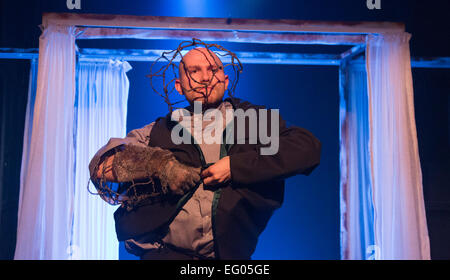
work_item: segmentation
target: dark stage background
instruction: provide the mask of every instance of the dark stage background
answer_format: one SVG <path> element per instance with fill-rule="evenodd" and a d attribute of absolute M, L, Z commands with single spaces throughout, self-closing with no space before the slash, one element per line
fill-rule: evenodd
<path fill-rule="evenodd" d="M 321 165 L 309 176 L 298 176 L 288 179 L 284 205 L 276 213 L 263 233 L 253 258 L 258 259 L 339 259 L 339 114 L 338 67 L 320 66 L 245 65 L 235 96 L 278 109 L 288 122 L 308 129 L 320 139 L 323 145 Z M 397 21 L 406 23 L 406 30 L 412 34 L 411 45 L 411 56 L 450 56 L 448 12 L 450 8 L 449 1 L 393 1 L 381 0 L 382 10 L 367 10 L 366 0 L 340 1 L 325 0 L 315 1 L 205 1 L 201 0 L 167 1 L 95 1 L 81 0 L 82 9 L 78 11 L 67 9 L 65 0 L 39 1 L 22 1 L 0 0 L 0 47 L 23 48 L 37 48 L 42 12 L 64 12 L 171 16 L 317 20 L 330 21 Z M 449 133 L 450 129 L 450 69 L 413 69 L 416 118 L 432 256 L 433 259 L 450 259 L 450 151 Z M 0 60 L 1 121 L 0 119 L 0 259 L 11 259 L 14 255 L 23 131 L 27 96 L 29 65 L 28 61 Z M 130 81 L 130 91 L 128 109 L 127 131 L 143 126 L 166 112 L 167 108 L 160 98 L 151 92 L 147 77 L 150 63 L 130 62 L 133 68 L 128 74 Z M 78 42 L 80 47 L 143 48 L 172 48 L 178 43 L 169 41 L 155 42 L 132 40 L 96 40 Z M 235 44 L 223 44 L 234 51 L 257 49 L 263 51 L 275 51 L 280 48 L 287 51 L 314 53 L 337 53 L 346 48 L 339 47 L 307 46 L 243 46 Z M 120 259 L 133 258 L 121 248 Z"/>

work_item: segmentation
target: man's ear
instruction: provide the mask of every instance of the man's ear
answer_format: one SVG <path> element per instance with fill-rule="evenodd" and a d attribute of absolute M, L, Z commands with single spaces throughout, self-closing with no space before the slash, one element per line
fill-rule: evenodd
<path fill-rule="evenodd" d="M 179 92 L 180 95 L 184 95 L 182 88 L 181 83 L 179 79 L 176 79 L 175 82 L 175 88 L 177 92 Z"/>

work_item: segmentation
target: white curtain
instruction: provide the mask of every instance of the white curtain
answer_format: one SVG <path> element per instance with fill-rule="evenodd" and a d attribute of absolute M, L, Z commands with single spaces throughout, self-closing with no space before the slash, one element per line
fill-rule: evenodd
<path fill-rule="evenodd" d="M 376 249 L 374 240 L 373 217 L 373 211 L 370 174 L 370 162 L 368 146 L 369 140 L 369 127 L 367 90 L 367 74 L 363 64 L 346 63 L 341 66 L 340 73 L 340 119 L 341 123 L 340 148 L 340 167 L 341 171 L 340 188 L 341 201 L 340 205 L 341 215 L 341 259 L 369 259 L 375 257 Z"/>
<path fill-rule="evenodd" d="M 75 90 L 75 28 L 68 26 L 48 26 L 40 37 L 39 50 L 38 80 L 33 114 L 31 119 L 28 111 L 27 120 L 32 121 L 31 140 L 25 139 L 24 144 L 24 154 L 22 176 L 19 203 L 17 237 L 15 259 L 66 259 L 70 241 L 73 205 L 74 168 L 73 121 Z"/>
<path fill-rule="evenodd" d="M 346 259 L 430 259 L 430 250 L 422 187 L 422 178 L 418 148 L 415 122 L 409 46 L 410 34 L 406 33 L 367 35 L 366 68 L 348 65 L 341 68 L 341 109 L 340 113 L 341 123 L 341 258 Z"/>
<path fill-rule="evenodd" d="M 31 145 L 32 126 L 34 106 L 35 104 L 37 82 L 38 64 L 38 59 L 32 59 L 30 65 L 30 70 L 28 92 L 27 106 L 26 111 L 24 128 L 23 145 L 21 168 L 20 179 L 21 185 L 19 197 L 19 205 L 23 204 L 22 203 L 23 190 L 23 182 L 25 182 L 25 177 L 27 173 L 28 167 L 28 158 L 30 157 L 29 153 L 29 149 Z M 18 217 L 22 216 L 21 215 L 21 207 L 19 207 L 18 212 Z"/>
<path fill-rule="evenodd" d="M 87 187 L 89 178 L 88 164 L 92 156 L 111 137 L 124 137 L 126 133 L 126 120 L 129 83 L 125 73 L 131 68 L 127 62 L 109 61 L 90 63 L 81 61 L 76 70 L 75 39 L 78 33 L 75 27 L 49 25 L 40 37 L 37 83 L 34 61 L 31 68 L 29 94 L 24 135 L 15 259 L 118 259 L 118 243 L 115 234 L 113 215 L 114 207 L 108 205 L 96 196 L 88 193 Z"/>
<path fill-rule="evenodd" d="M 75 195 L 73 237 L 71 259 L 118 259 L 118 244 L 113 216 L 116 207 L 110 206 L 98 196 L 90 194 L 87 190 L 87 186 L 89 175 L 88 165 L 90 160 L 101 147 L 112 137 L 126 137 L 126 123 L 129 83 L 126 73 L 132 67 L 126 62 L 108 60 L 110 61 L 98 62 L 80 61 L 77 70 L 77 89 L 76 110 L 77 114 L 76 121 L 77 132 L 76 139 Z M 95 187 L 91 185 L 90 190 L 95 192 Z"/>
<path fill-rule="evenodd" d="M 410 34 L 406 33 L 399 34 L 369 35 L 367 40 L 366 61 L 366 66 L 368 74 L 368 87 L 370 130 L 371 135 L 369 145 L 371 160 L 371 168 L 373 191 L 375 242 L 379 247 L 380 259 L 430 259 L 430 250 L 422 187 L 422 176 L 418 148 L 414 109 L 414 101 L 409 46 Z"/>

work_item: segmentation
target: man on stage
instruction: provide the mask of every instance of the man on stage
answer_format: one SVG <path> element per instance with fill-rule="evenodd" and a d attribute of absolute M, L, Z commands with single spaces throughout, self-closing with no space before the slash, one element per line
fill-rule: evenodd
<path fill-rule="evenodd" d="M 117 182 L 121 187 L 115 192 L 120 194 L 122 206 L 115 213 L 116 229 L 119 240 L 124 241 L 128 251 L 145 259 L 250 259 L 256 247 L 258 238 L 275 210 L 282 205 L 285 179 L 298 174 L 308 175 L 320 164 L 321 142 L 307 130 L 295 126 L 287 127 L 285 121 L 278 115 L 277 110 L 270 110 L 233 97 L 223 98 L 229 84 L 229 77 L 225 74 L 223 65 L 218 56 L 207 47 L 197 47 L 185 54 L 179 64 L 179 76 L 175 83 L 175 88 L 190 104 L 179 114 L 169 114 L 140 129 L 133 130 L 123 139 L 113 138 L 95 155 L 90 164 L 91 178 L 98 190 L 106 190 L 101 186 Z M 144 199 L 132 200 L 130 194 L 130 185 L 138 185 L 141 189 L 132 193 L 136 198 L 141 194 Z"/>

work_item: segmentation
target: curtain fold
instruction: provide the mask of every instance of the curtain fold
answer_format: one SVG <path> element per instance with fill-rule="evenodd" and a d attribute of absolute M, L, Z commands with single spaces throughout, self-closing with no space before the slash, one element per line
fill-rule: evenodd
<path fill-rule="evenodd" d="M 411 35 L 407 33 L 394 34 L 368 35 L 366 54 L 366 63 L 369 105 L 370 137 L 369 148 L 371 160 L 371 171 L 373 195 L 375 242 L 379 249 L 380 259 L 430 259 L 430 249 L 423 195 L 422 176 L 419 156 L 415 121 L 413 92 L 409 45 Z"/>
<path fill-rule="evenodd" d="M 67 259 L 67 252 L 70 242 L 70 234 L 72 221 L 74 176 L 73 175 L 74 152 L 73 139 L 73 119 L 75 91 L 75 28 L 70 26 L 48 26 L 40 37 L 39 48 L 38 80 L 33 114 L 27 113 L 27 119 L 32 121 L 31 137 L 29 141 L 24 138 L 24 155 L 23 164 L 24 168 L 21 178 L 21 190 L 18 217 L 17 240 L 16 244 L 15 259 Z"/>
<path fill-rule="evenodd" d="M 98 62 L 80 61 L 77 67 L 77 79 L 76 118 L 76 143 L 75 194 L 72 248 L 71 259 L 118 259 L 119 245 L 115 232 L 113 213 L 117 207 L 110 206 L 98 196 L 90 194 L 87 189 L 89 174 L 88 165 L 90 160 L 101 147 L 112 137 L 125 137 L 126 133 L 127 99 L 128 100 L 129 83 L 126 73 L 132 67 L 126 62 L 108 60 L 110 61 Z M 95 191 L 95 186 L 90 186 L 90 190 Z"/>

